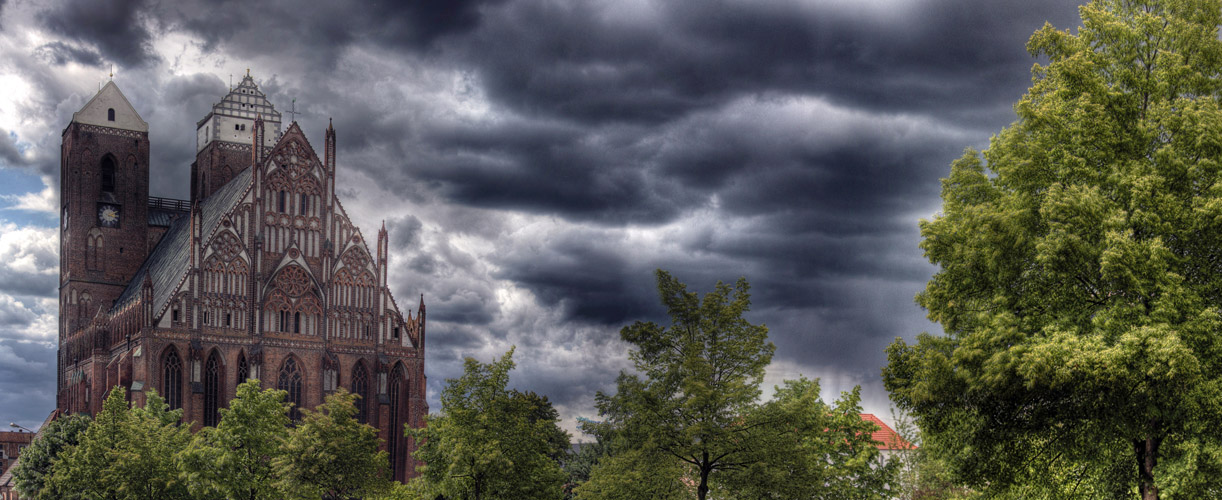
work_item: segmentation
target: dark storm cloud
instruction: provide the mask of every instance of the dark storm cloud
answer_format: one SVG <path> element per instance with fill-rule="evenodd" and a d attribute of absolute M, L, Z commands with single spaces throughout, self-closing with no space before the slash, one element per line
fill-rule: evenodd
<path fill-rule="evenodd" d="M 415 172 L 418 177 L 438 184 L 443 195 L 463 204 L 482 207 L 514 209 L 617 224 L 634 220 L 661 222 L 671 218 L 687 205 L 699 201 L 671 183 L 649 178 L 643 167 L 648 165 L 650 152 L 639 143 L 650 131 L 639 130 L 626 137 L 619 131 L 601 131 L 527 120 L 507 120 L 503 123 L 423 132 L 425 144 L 435 149 L 438 162 L 419 165 Z"/>
<path fill-rule="evenodd" d="M 36 50 L 37 54 L 50 64 L 61 65 L 71 62 L 89 66 L 98 66 L 102 64 L 101 55 L 95 50 L 59 41 L 55 41 L 43 45 Z"/>
<path fill-rule="evenodd" d="M 496 263 L 502 270 L 496 277 L 509 280 L 531 290 L 544 306 L 561 308 L 567 318 L 605 325 L 619 325 L 646 312 L 658 312 L 655 295 L 648 293 L 651 288 L 649 269 L 632 260 L 630 249 L 623 247 L 622 243 L 594 233 L 577 231 L 573 233 L 549 239 L 546 245 L 527 245 L 504 252 L 496 258 Z"/>
<path fill-rule="evenodd" d="M 1062 27 L 1075 18 L 1072 5 L 1051 0 L 1038 4 L 983 2 L 971 4 L 942 0 L 894 7 L 904 15 L 865 17 L 857 9 L 826 4 L 735 2 L 675 3 L 632 7 L 642 11 L 625 14 L 614 6 L 586 2 L 516 2 L 496 11 L 473 36 L 453 42 L 454 50 L 477 66 L 495 100 L 526 113 L 540 113 L 591 122 L 626 121 L 663 122 L 692 109 L 714 106 L 732 96 L 772 91 L 825 95 L 838 102 L 869 109 L 908 110 L 975 117 L 984 109 L 986 118 L 995 118 L 1025 89 L 1029 57 L 1023 49 L 1026 38 L 1047 19 Z"/>
<path fill-rule="evenodd" d="M 205 51 L 232 56 L 265 56 L 267 46 L 279 45 L 298 59 L 308 60 L 321 68 L 335 68 L 347 46 L 358 43 L 415 50 L 426 50 L 442 37 L 460 34 L 476 28 L 481 24 L 486 6 L 498 4 L 504 0 L 430 0 L 406 2 L 387 1 L 377 2 L 346 1 L 305 3 L 286 0 L 258 2 L 222 0 L 207 2 L 200 1 L 172 2 L 155 7 L 160 20 L 172 29 L 181 29 L 198 37 Z"/>
<path fill-rule="evenodd" d="M 146 0 L 112 0 L 106 1 L 84 0 L 70 0 L 41 12 L 38 17 L 44 27 L 61 37 L 95 46 L 103 57 L 129 67 L 139 67 L 156 61 L 157 57 L 151 46 L 153 37 L 142 16 L 147 6 Z"/>

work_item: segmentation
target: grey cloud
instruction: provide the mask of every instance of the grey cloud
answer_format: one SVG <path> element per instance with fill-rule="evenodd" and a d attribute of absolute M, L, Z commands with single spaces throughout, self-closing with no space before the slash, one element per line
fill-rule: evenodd
<path fill-rule="evenodd" d="M 37 343 L 22 343 L 0 338 L 0 386 L 6 389 L 0 392 L 0 415 L 7 422 L 12 421 L 31 429 L 36 428 L 48 415 L 55 404 L 56 379 L 53 373 L 56 364 L 55 349 L 53 345 Z"/>
<path fill-rule="evenodd" d="M 16 146 L 12 133 L 0 127 L 0 161 L 3 161 L 5 166 L 12 167 L 24 166 L 28 163 Z"/>
<path fill-rule="evenodd" d="M 129 67 L 140 67 L 157 61 L 157 56 L 151 46 L 153 36 L 142 17 L 147 7 L 146 0 L 115 0 L 104 2 L 88 0 L 68 0 L 41 12 L 39 20 L 46 28 L 60 36 L 95 46 L 102 56 Z"/>
<path fill-rule="evenodd" d="M 96 50 L 66 43 L 62 41 L 55 41 L 43 45 L 36 50 L 36 54 L 41 57 L 50 64 L 59 65 L 63 65 L 72 62 L 88 66 L 100 66 L 102 63 L 102 57 Z"/>

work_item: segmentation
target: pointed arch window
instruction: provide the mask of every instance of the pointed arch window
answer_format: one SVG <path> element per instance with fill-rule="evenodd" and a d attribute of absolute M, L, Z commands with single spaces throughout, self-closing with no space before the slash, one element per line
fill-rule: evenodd
<path fill-rule="evenodd" d="M 388 392 L 390 407 L 390 416 L 391 422 L 390 429 L 403 429 L 407 412 L 406 403 L 408 399 L 406 377 L 402 364 L 397 364 L 391 375 Z M 392 474 L 396 481 L 406 481 L 405 466 L 406 444 L 403 438 L 399 436 L 400 432 L 389 432 L 390 442 L 388 448 L 391 456 Z"/>
<path fill-rule="evenodd" d="M 101 164 L 101 190 L 104 192 L 115 192 L 115 160 L 109 155 L 104 157 Z"/>
<path fill-rule="evenodd" d="M 239 357 L 237 367 L 237 384 L 241 384 L 251 377 L 248 363 L 244 354 L 239 354 Z"/>
<path fill-rule="evenodd" d="M 171 347 L 166 354 L 163 364 L 162 393 L 164 398 L 170 409 L 177 409 L 182 407 L 182 362 L 175 348 Z"/>
<path fill-rule="evenodd" d="M 358 363 L 354 368 L 352 379 L 352 393 L 358 395 L 355 404 L 357 410 L 356 417 L 360 423 L 367 423 L 367 410 L 368 406 L 367 401 L 368 397 L 369 381 L 368 373 L 363 363 Z"/>
<path fill-rule="evenodd" d="M 222 377 L 221 372 L 221 365 L 219 357 L 215 350 L 210 355 L 207 361 L 204 374 L 204 426 L 215 427 L 219 422 L 219 410 L 221 398 L 220 394 Z"/>
<path fill-rule="evenodd" d="M 302 394 L 302 384 L 303 376 L 294 357 L 288 357 L 284 362 L 278 377 L 277 389 L 282 390 L 287 392 L 287 396 L 286 401 L 293 404 L 289 414 L 290 419 L 294 421 L 300 420 L 301 416 Z"/>

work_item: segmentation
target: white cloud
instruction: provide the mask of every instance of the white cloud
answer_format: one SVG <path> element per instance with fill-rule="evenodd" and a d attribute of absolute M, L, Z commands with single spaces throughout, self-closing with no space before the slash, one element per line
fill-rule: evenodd
<path fill-rule="evenodd" d="M 53 216 L 58 215 L 58 209 L 59 203 L 57 190 L 51 186 L 56 182 L 48 176 L 40 176 L 44 186 L 39 192 L 32 192 L 16 195 L 6 195 L 3 198 L 14 203 L 10 208 L 11 209 L 45 213 Z"/>
<path fill-rule="evenodd" d="M 28 226 L 22 226 L 6 221 L 0 221 L 0 277 L 12 274 L 26 275 L 27 277 L 54 276 L 58 273 L 58 231 L 54 228 L 43 228 Z"/>

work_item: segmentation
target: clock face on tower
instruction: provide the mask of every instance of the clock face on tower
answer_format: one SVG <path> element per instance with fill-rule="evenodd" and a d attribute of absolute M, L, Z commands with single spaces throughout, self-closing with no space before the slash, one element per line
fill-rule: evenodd
<path fill-rule="evenodd" d="M 99 203 L 98 206 L 98 222 L 101 227 L 118 228 L 120 221 L 121 207 L 118 205 Z"/>

